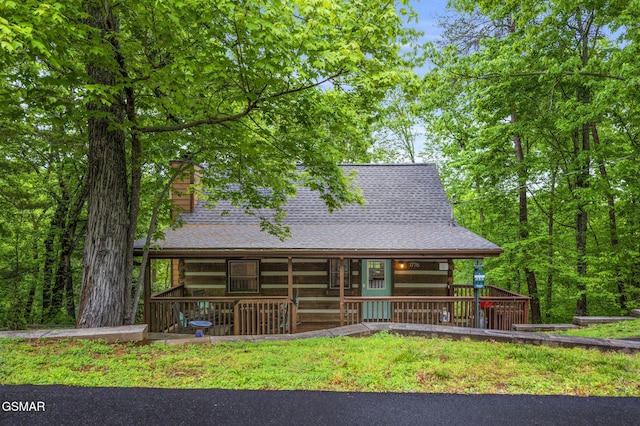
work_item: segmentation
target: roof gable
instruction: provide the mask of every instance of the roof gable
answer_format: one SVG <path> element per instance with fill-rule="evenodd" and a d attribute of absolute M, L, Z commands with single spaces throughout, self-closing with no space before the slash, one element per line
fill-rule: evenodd
<path fill-rule="evenodd" d="M 342 166 L 346 173 L 356 170 L 356 186 L 362 190 L 365 201 L 363 206 L 355 204 L 347 205 L 330 213 L 318 194 L 306 187 L 299 188 L 295 197 L 289 199 L 284 209 L 286 213 L 284 225 L 329 224 L 336 225 L 353 223 L 366 224 L 386 223 L 401 224 L 431 223 L 448 224 L 451 217 L 451 209 L 441 182 L 435 164 L 407 164 L 405 165 L 348 165 Z M 227 224 L 234 225 L 258 223 L 258 219 L 232 206 L 227 202 L 221 202 L 214 208 L 210 208 L 205 200 L 200 200 L 193 213 L 182 213 L 181 218 L 185 224 Z"/>
<path fill-rule="evenodd" d="M 204 201 L 200 200 L 192 213 L 181 213 L 182 227 L 165 230 L 164 239 L 152 244 L 153 257 L 192 256 L 260 256 L 264 255 L 301 256 L 360 256 L 456 258 L 495 256 L 502 252 L 501 248 L 468 230 L 451 222 L 451 209 L 435 165 L 431 164 L 408 164 L 404 165 L 343 165 L 346 174 L 355 169 L 357 174 L 356 185 L 363 191 L 365 205 L 349 205 L 330 213 L 319 195 L 307 188 L 300 188 L 296 197 L 289 199 L 284 209 L 286 214 L 283 224 L 290 228 L 290 237 L 283 241 L 260 229 L 259 219 L 222 201 L 214 208 L 209 208 Z M 135 246 L 139 251 L 145 243 L 139 240 Z"/>

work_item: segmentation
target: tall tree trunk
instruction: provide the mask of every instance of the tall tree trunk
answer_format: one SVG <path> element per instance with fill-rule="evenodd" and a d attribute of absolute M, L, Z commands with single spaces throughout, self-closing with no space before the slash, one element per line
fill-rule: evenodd
<path fill-rule="evenodd" d="M 149 249 L 149 245 L 157 228 L 158 222 L 158 218 L 162 203 L 166 198 L 175 179 L 182 174 L 187 167 L 189 163 L 182 163 L 179 167 L 174 170 L 167 184 L 165 185 L 161 194 L 153 208 L 152 214 L 146 237 L 145 246 L 143 250 L 143 256 L 138 274 L 137 284 L 130 311 L 128 315 L 128 324 L 134 324 L 138 305 L 140 300 L 142 288 L 144 284 L 144 278 L 148 261 Z"/>
<path fill-rule="evenodd" d="M 129 205 L 125 140 L 125 134 L 122 128 L 125 113 L 123 99 L 116 96 L 106 102 L 89 104 L 88 109 L 91 117 L 88 121 L 89 159 L 89 187 L 87 233 L 84 251 L 82 288 L 77 323 L 77 328 L 124 325 L 125 305 L 130 298 L 125 296 L 129 233 Z M 105 2 L 90 2 L 87 7 L 89 25 L 99 30 L 106 44 L 118 27 L 115 18 L 110 14 L 109 3 Z M 92 83 L 113 88 L 116 82 L 114 72 L 94 63 L 88 63 L 86 69 Z"/>
<path fill-rule="evenodd" d="M 556 170 L 552 169 L 551 182 L 550 202 L 548 218 L 548 228 L 549 246 L 547 254 L 548 258 L 548 266 L 549 270 L 547 276 L 546 310 L 546 314 L 545 316 L 548 323 L 551 323 L 552 318 L 551 316 L 551 312 L 553 304 L 553 295 L 554 273 L 553 267 L 554 261 L 554 245 L 553 241 L 554 231 L 554 212 L 556 177 Z"/>
<path fill-rule="evenodd" d="M 62 247 L 66 238 L 67 228 L 64 217 L 67 217 L 69 212 L 70 193 L 63 178 L 59 176 L 61 195 L 59 203 L 63 205 L 62 216 L 57 231 L 59 243 L 59 247 L 56 253 L 56 257 L 55 276 L 52 285 L 52 290 L 50 296 L 50 308 L 47 313 L 47 321 L 53 321 L 57 315 L 61 313 L 64 296 L 64 284 L 63 277 L 65 272 L 62 260 L 64 256 L 64 248 Z"/>
<path fill-rule="evenodd" d="M 33 280 L 30 287 L 25 306 L 25 313 L 24 318 L 27 323 L 33 322 L 32 313 L 33 315 L 33 307 L 35 298 L 36 290 L 36 282 L 37 281 Z"/>
<path fill-rule="evenodd" d="M 142 171 L 142 146 L 135 125 L 136 121 L 135 100 L 134 91 L 128 88 L 125 89 L 126 97 L 126 110 L 127 116 L 130 122 L 134 127 L 131 139 L 131 192 L 129 214 L 129 219 L 130 227 L 127 242 L 128 246 L 126 263 L 127 269 L 125 272 L 126 276 L 126 281 L 124 294 L 125 320 L 125 324 L 133 324 L 135 320 L 140 291 L 139 287 L 143 284 L 142 280 L 138 281 L 133 303 L 131 299 L 132 294 L 133 264 L 133 248 L 135 237 L 136 226 L 139 212 Z M 118 56 L 122 74 L 126 74 L 124 60 Z M 145 263 L 141 267 L 144 272 Z"/>
<path fill-rule="evenodd" d="M 73 286 L 73 276 L 71 264 L 72 255 L 75 248 L 75 245 L 72 239 L 75 235 L 75 224 L 71 229 L 67 229 L 66 234 L 61 242 L 61 253 L 56 280 L 55 288 L 59 290 L 59 305 L 58 309 L 61 311 L 63 307 L 63 299 L 65 300 L 64 307 L 66 314 L 69 318 L 76 319 L 75 310 L 75 306 Z"/>
<path fill-rule="evenodd" d="M 75 302 L 75 297 L 73 288 L 73 284 L 71 264 L 71 255 L 66 255 L 64 259 L 64 272 L 65 279 L 64 283 L 65 297 L 65 304 L 66 314 L 68 318 L 76 319 Z"/>
<path fill-rule="evenodd" d="M 590 166 L 590 139 L 591 123 L 582 123 L 578 130 L 574 141 L 575 157 L 578 164 L 576 183 L 578 204 L 575 219 L 576 224 L 577 280 L 578 299 L 576 306 L 577 315 L 582 316 L 587 315 L 587 289 L 586 285 L 587 271 L 587 242 L 588 214 L 586 210 L 585 191 L 589 188 Z M 577 28 L 580 36 L 581 62 L 582 68 L 587 67 L 589 59 L 589 38 L 590 28 L 593 21 L 593 16 L 583 19 L 578 9 L 577 20 Z M 578 102 L 584 105 L 592 103 L 589 88 L 585 86 L 579 86 L 576 93 Z"/>
<path fill-rule="evenodd" d="M 88 196 L 88 183 L 86 177 L 81 177 L 80 184 L 75 193 L 73 204 L 70 206 L 64 234 L 61 241 L 61 247 L 60 268 L 62 272 L 57 274 L 60 280 L 60 286 L 64 292 L 66 303 L 65 302 L 66 313 L 69 318 L 76 319 L 75 306 L 75 298 L 73 286 L 73 276 L 71 262 L 73 254 L 80 239 L 84 234 L 86 227 L 82 224 L 81 219 L 82 212 Z"/>
<path fill-rule="evenodd" d="M 56 247 L 56 242 L 59 236 L 64 230 L 64 217 L 66 213 L 66 203 L 64 199 L 56 199 L 56 207 L 54 215 L 50 223 L 47 237 L 44 242 L 44 254 L 42 300 L 42 322 L 47 323 L 53 320 L 57 313 L 56 307 L 54 301 L 57 299 L 55 283 L 55 277 L 59 267 L 56 261 L 59 255 L 59 251 Z"/>
<path fill-rule="evenodd" d="M 603 161 L 600 161 L 599 171 L 606 184 L 606 195 L 608 207 L 610 243 L 613 251 L 615 252 L 619 243 L 616 214 L 615 209 L 615 200 L 608 177 L 606 167 Z M 621 276 L 620 270 L 621 266 L 617 261 L 613 266 L 615 269 L 616 281 L 618 292 L 618 299 L 620 307 L 623 311 L 627 311 L 627 301 L 625 283 Z M 600 142 L 596 124 L 592 123 L 591 131 L 593 139 L 593 143 L 596 150 L 598 149 Z"/>
<path fill-rule="evenodd" d="M 521 137 L 517 134 L 514 138 L 514 142 L 516 158 L 519 165 L 518 171 L 519 193 L 519 237 L 520 241 L 526 243 L 529 237 L 527 189 L 527 170 L 524 164 L 524 151 L 522 145 Z M 540 301 L 535 274 L 526 263 L 524 269 L 529 295 L 531 298 L 531 319 L 532 323 L 541 323 Z M 516 114 L 514 111 L 511 116 L 511 123 L 514 124 L 516 119 Z M 523 257 L 528 260 L 527 250 L 525 247 Z"/>
<path fill-rule="evenodd" d="M 577 136 L 576 147 L 576 157 L 579 164 L 579 169 L 577 174 L 576 181 L 578 204 L 575 218 L 576 228 L 576 241 L 577 263 L 576 267 L 577 275 L 577 284 L 578 298 L 576 306 L 576 315 L 583 316 L 587 315 L 587 290 L 586 286 L 587 268 L 587 244 L 588 214 L 586 210 L 586 203 L 583 199 L 585 196 L 583 191 L 589 188 L 588 184 L 590 161 L 584 157 L 589 150 L 589 125 L 585 124 L 580 135 Z"/>

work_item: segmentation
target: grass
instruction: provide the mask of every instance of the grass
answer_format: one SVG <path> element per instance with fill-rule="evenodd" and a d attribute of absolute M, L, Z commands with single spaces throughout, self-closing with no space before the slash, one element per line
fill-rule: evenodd
<path fill-rule="evenodd" d="M 555 332 L 554 334 L 558 334 L 572 336 L 589 337 L 602 338 L 619 339 L 633 337 L 640 337 L 640 319 L 633 320 L 630 320 L 606 324 L 600 324 L 587 327 L 559 332 Z"/>
<path fill-rule="evenodd" d="M 323 338 L 293 341 L 254 343 L 241 342 L 212 345 L 191 345 L 169 346 L 158 344 L 141 346 L 84 341 L 27 341 L 0 339 L 0 384 L 57 384 L 85 386 L 306 390 L 448 393 L 539 394 L 622 396 L 640 396 L 640 356 L 580 349 L 566 349 L 485 342 L 457 341 L 394 336 L 386 332 L 367 338 Z"/>

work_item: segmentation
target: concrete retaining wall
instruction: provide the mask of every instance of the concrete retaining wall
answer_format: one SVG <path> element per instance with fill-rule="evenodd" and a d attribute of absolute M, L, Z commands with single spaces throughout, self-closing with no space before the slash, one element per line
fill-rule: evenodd
<path fill-rule="evenodd" d="M 212 343 L 242 341 L 256 342 L 282 340 L 293 340 L 306 338 L 351 336 L 360 337 L 368 336 L 383 331 L 410 336 L 419 336 L 429 338 L 449 338 L 457 340 L 491 341 L 520 344 L 545 345 L 553 347 L 579 348 L 596 349 L 602 351 L 615 351 L 627 353 L 635 353 L 640 352 L 640 342 L 624 340 L 587 338 L 525 332 L 489 330 L 446 326 L 393 323 L 361 323 L 355 325 L 288 335 L 256 336 L 206 336 L 202 338 L 195 338 L 175 340 L 166 340 L 157 342 L 172 345 L 191 343 Z"/>
<path fill-rule="evenodd" d="M 113 327 L 70 329 L 25 330 L 0 332 L 0 338 L 18 338 L 34 340 L 41 339 L 85 339 L 104 340 L 109 343 L 120 342 L 135 342 L 147 340 L 147 324 L 138 325 Z"/>

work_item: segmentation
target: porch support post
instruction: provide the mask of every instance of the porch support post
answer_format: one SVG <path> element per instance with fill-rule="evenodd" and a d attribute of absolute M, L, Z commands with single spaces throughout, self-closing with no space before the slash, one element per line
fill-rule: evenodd
<path fill-rule="evenodd" d="M 287 275 L 288 285 L 288 305 L 290 309 L 288 311 L 288 319 L 290 326 L 289 333 L 297 333 L 297 323 L 298 319 L 297 314 L 297 306 L 293 302 L 293 263 L 292 258 L 290 255 L 288 258 L 288 271 Z"/>
<path fill-rule="evenodd" d="M 342 256 L 339 261 L 339 286 L 340 308 L 340 326 L 344 326 L 345 319 L 344 296 L 345 281 L 344 264 L 344 259 Z"/>
<path fill-rule="evenodd" d="M 288 276 L 287 274 L 288 280 L 288 299 L 291 300 L 293 299 L 293 265 L 292 258 L 290 255 L 288 258 Z"/>
<path fill-rule="evenodd" d="M 143 280 L 144 284 L 144 320 L 148 327 L 150 327 L 151 314 L 150 311 L 151 282 L 151 259 L 147 258 L 147 262 L 144 276 Z"/>

